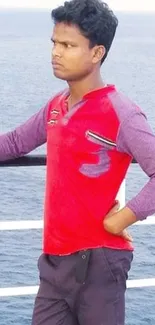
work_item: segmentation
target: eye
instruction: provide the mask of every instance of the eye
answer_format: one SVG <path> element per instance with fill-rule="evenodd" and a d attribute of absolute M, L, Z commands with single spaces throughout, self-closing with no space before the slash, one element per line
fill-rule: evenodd
<path fill-rule="evenodd" d="M 64 43 L 64 47 L 70 49 L 68 48 L 72 48 L 72 45 L 67 43 Z"/>
<path fill-rule="evenodd" d="M 51 39 L 52 46 L 56 45 L 55 44 L 55 41 Z"/>

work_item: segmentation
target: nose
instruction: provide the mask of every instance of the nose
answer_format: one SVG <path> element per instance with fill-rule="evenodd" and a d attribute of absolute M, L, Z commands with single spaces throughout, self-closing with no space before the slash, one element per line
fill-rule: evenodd
<path fill-rule="evenodd" d="M 52 56 L 53 58 L 58 57 L 60 58 L 62 55 L 62 51 L 60 45 L 59 47 L 57 43 L 57 46 L 56 43 L 53 47 L 52 52 Z"/>

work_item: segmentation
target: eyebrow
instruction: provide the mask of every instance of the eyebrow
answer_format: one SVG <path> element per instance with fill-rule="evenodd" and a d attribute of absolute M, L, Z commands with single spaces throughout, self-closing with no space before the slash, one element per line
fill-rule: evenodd
<path fill-rule="evenodd" d="M 57 40 L 52 37 L 51 36 L 51 41 L 54 42 L 58 42 L 60 44 L 70 44 L 74 46 L 78 45 L 76 43 L 69 40 L 66 40 L 62 41 L 62 42 Z"/>

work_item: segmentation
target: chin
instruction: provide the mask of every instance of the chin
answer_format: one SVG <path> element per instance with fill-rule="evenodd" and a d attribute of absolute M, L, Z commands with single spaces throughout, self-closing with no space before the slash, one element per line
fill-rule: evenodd
<path fill-rule="evenodd" d="M 57 71 L 53 71 L 54 76 L 59 79 L 63 80 L 67 80 L 67 76 L 66 76 L 63 74 Z"/>
<path fill-rule="evenodd" d="M 63 80 L 67 82 L 71 82 L 78 81 L 81 79 L 80 76 L 75 74 L 73 75 L 66 74 L 61 71 L 57 69 L 56 69 L 52 71 L 54 72 L 53 73 L 56 78 Z"/>

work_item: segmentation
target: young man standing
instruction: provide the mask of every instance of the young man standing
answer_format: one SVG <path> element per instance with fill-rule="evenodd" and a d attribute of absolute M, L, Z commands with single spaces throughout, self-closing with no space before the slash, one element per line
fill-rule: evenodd
<path fill-rule="evenodd" d="M 57 78 L 67 81 L 69 87 L 49 101 L 47 105 L 24 124 L 15 130 L 0 137 L 0 161 L 21 156 L 47 141 L 47 173 L 44 226 L 44 240 L 43 253 L 39 259 L 38 264 L 40 275 L 40 287 L 36 298 L 32 325 L 124 325 L 125 319 L 125 295 L 127 275 L 131 265 L 133 250 L 131 239 L 125 228 L 139 220 L 145 219 L 149 215 L 155 212 L 155 200 L 154 196 L 155 184 L 155 138 L 148 124 L 144 115 L 138 107 L 123 95 L 117 91 L 114 85 L 108 85 L 103 82 L 100 72 L 100 68 L 106 57 L 113 41 L 118 23 L 118 20 L 106 4 L 99 0 L 72 0 L 52 11 L 54 26 L 52 37 L 52 63 L 54 74 Z M 138 195 L 131 200 L 124 208 L 119 211 L 116 201 L 116 196 L 133 157 L 134 157 L 149 177 L 149 181 Z"/>

